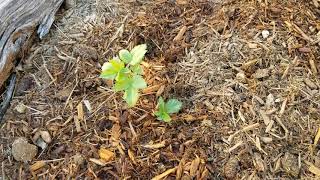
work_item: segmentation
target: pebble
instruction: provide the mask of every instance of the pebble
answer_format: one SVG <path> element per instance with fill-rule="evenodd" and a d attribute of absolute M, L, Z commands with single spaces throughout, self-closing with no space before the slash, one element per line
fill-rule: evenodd
<path fill-rule="evenodd" d="M 267 97 L 266 102 L 266 106 L 268 109 L 272 107 L 273 105 L 274 107 L 275 102 L 273 94 L 269 94 Z"/>
<path fill-rule="evenodd" d="M 97 60 L 98 58 L 98 53 L 95 48 L 82 44 L 78 44 L 74 46 L 73 51 L 74 55 L 76 56 L 80 56 L 86 59 L 88 59 Z"/>
<path fill-rule="evenodd" d="M 15 110 L 21 114 L 25 113 L 26 111 L 26 106 L 24 104 L 20 103 L 15 107 Z"/>
<path fill-rule="evenodd" d="M 242 83 L 245 83 L 246 81 L 246 74 L 245 76 L 244 72 L 239 72 L 238 74 L 237 72 L 236 79 L 237 80 Z"/>
<path fill-rule="evenodd" d="M 84 155 L 82 155 L 78 153 L 73 156 L 72 157 L 73 160 L 75 164 L 80 166 L 81 165 L 85 163 L 85 158 L 82 156 Z"/>
<path fill-rule="evenodd" d="M 236 179 L 236 177 L 238 173 L 240 167 L 239 166 L 239 162 L 237 158 L 235 157 L 231 157 L 227 162 L 224 167 L 224 175 L 226 179 Z"/>
<path fill-rule="evenodd" d="M 76 4 L 75 0 L 65 0 L 65 7 L 66 9 L 70 9 L 76 6 Z"/>
<path fill-rule="evenodd" d="M 270 33 L 268 30 L 263 30 L 262 33 L 261 33 L 263 38 L 266 39 L 269 37 Z"/>
<path fill-rule="evenodd" d="M 52 139 L 48 131 L 40 131 L 40 135 L 43 140 L 48 144 L 50 144 L 52 141 Z"/>
<path fill-rule="evenodd" d="M 282 166 L 286 173 L 296 178 L 299 176 L 300 170 L 298 161 L 298 157 L 295 156 L 295 155 L 288 153 L 286 153 L 284 157 L 281 160 L 281 162 Z"/>
<path fill-rule="evenodd" d="M 269 75 L 269 70 L 267 69 L 258 69 L 252 76 L 257 79 L 264 78 L 264 77 L 268 77 Z"/>
<path fill-rule="evenodd" d="M 20 137 L 13 142 L 12 147 L 12 154 L 15 160 L 23 162 L 28 161 L 30 161 L 37 155 L 38 149 L 36 146 L 29 143 L 28 142 L 26 138 Z"/>

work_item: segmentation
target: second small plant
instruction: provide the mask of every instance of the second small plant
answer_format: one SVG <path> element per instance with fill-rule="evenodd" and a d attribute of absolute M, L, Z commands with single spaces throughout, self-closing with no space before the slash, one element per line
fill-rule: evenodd
<path fill-rule="evenodd" d="M 171 120 L 171 119 L 170 115 L 174 113 L 178 113 L 182 107 L 182 103 L 179 100 L 175 99 L 169 99 L 166 103 L 162 97 L 160 97 L 158 101 L 158 111 L 155 112 L 155 114 L 157 117 L 157 119 L 166 122 L 170 122 Z"/>

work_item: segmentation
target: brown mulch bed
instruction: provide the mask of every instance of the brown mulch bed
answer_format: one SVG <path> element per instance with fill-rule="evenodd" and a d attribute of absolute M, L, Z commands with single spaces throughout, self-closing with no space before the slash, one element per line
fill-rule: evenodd
<path fill-rule="evenodd" d="M 320 84 L 319 80 L 320 60 L 319 42 L 320 38 L 320 11 L 316 1 L 251 1 L 185 0 L 125 1 L 106 0 L 80 4 L 62 13 L 46 40 L 36 43 L 28 56 L 17 69 L 19 79 L 13 100 L 0 130 L 0 147 L 1 175 L 12 179 L 66 179 L 70 178 L 85 179 L 163 179 L 314 179 L 319 174 L 320 162 L 318 141 L 320 109 Z M 120 93 L 113 93 L 111 82 L 99 79 L 101 65 L 123 48 L 129 48 L 142 43 L 149 45 L 144 65 L 145 77 L 148 84 L 136 107 L 128 109 Z M 177 98 L 184 103 L 183 109 L 169 124 L 156 120 L 153 114 L 159 96 Z M 29 143 L 39 146 L 37 154 L 30 162 L 18 162 L 12 156 L 12 143 L 19 137 L 25 137 Z"/>

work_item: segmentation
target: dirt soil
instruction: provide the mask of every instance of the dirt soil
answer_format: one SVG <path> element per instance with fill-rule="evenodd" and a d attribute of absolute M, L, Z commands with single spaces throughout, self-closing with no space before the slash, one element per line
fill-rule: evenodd
<path fill-rule="evenodd" d="M 13 99 L 0 130 L 0 143 L 1 179 L 226 179 L 317 179 L 320 175 L 320 147 L 318 143 L 320 136 L 320 8 L 318 0 L 309 1 L 255 0 L 153 0 L 79 0 L 68 9 L 64 8 L 60 11 L 49 35 L 43 40 L 36 42 L 29 54 L 17 68 L 18 81 Z M 148 51 L 143 65 L 148 86 L 143 92 L 136 107 L 128 108 L 122 98 L 122 94 L 112 91 L 112 82 L 99 78 L 102 64 L 117 54 L 120 49 L 129 49 L 141 43 L 147 43 Z M 183 110 L 174 116 L 171 123 L 160 122 L 153 116 L 159 95 L 165 98 L 176 98 L 184 102 Z"/>

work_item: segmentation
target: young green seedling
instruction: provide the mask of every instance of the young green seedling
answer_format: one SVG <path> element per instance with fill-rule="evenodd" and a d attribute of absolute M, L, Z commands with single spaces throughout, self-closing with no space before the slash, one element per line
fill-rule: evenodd
<path fill-rule="evenodd" d="M 142 76 L 143 74 L 143 70 L 140 64 L 144 58 L 147 51 L 147 47 L 145 43 L 134 47 L 130 52 L 124 49 L 119 51 L 119 57 L 114 58 L 107 62 L 102 66 L 102 71 L 100 77 L 107 79 L 114 80 L 114 87 L 113 87 L 116 92 L 120 91 L 124 92 L 123 98 L 127 103 L 129 107 L 133 107 L 137 103 L 139 96 L 139 90 L 147 87 L 146 83 Z"/>
<path fill-rule="evenodd" d="M 158 106 L 157 104 L 158 109 L 159 110 L 155 112 L 155 114 L 157 117 L 157 119 L 166 122 L 170 122 L 171 120 L 170 114 L 177 113 L 179 112 L 182 106 L 182 103 L 179 101 L 175 99 L 171 99 L 166 102 L 165 103 L 162 97 L 160 97 L 158 101 Z"/>

